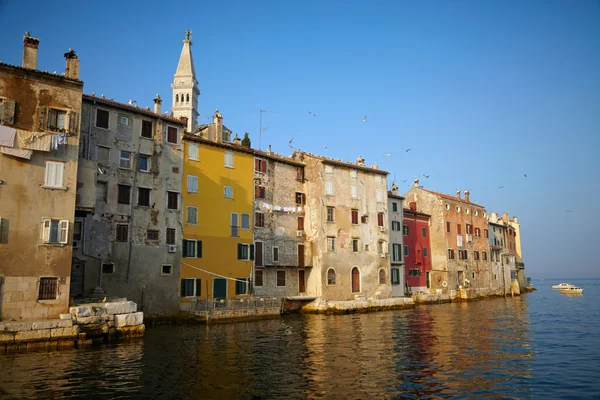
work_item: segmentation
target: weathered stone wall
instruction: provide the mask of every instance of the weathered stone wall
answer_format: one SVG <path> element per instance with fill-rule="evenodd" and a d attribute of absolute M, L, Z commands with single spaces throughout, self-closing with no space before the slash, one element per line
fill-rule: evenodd
<path fill-rule="evenodd" d="M 260 268 L 263 272 L 263 286 L 255 286 L 255 295 L 268 297 L 283 298 L 291 296 L 308 295 L 312 295 L 309 293 L 299 293 L 299 271 L 304 270 L 306 281 L 309 275 L 310 268 L 301 269 L 293 267 L 283 268 L 266 267 L 264 268 Z M 277 270 L 281 271 L 285 271 L 285 286 L 277 286 Z"/>

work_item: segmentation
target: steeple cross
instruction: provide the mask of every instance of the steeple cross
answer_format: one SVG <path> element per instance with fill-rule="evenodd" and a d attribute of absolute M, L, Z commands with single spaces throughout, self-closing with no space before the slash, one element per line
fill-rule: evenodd
<path fill-rule="evenodd" d="M 188 40 L 188 42 L 191 38 L 191 34 L 193 33 L 189 30 L 187 29 L 185 30 L 186 40 Z"/>

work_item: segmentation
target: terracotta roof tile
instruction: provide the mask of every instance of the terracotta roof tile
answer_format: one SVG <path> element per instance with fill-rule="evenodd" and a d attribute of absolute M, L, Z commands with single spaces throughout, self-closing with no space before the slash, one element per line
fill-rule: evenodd
<path fill-rule="evenodd" d="M 83 81 L 79 80 L 80 79 L 69 78 L 61 74 L 56 74 L 43 71 L 35 69 L 26 68 L 21 66 L 14 65 L 5 63 L 0 61 L 0 66 L 3 66 L 15 69 L 39 74 L 55 78 L 73 82 L 83 84 Z"/>
<path fill-rule="evenodd" d="M 305 156 L 314 158 L 322 160 L 325 163 L 342 166 L 345 167 L 383 175 L 389 175 L 389 172 L 383 170 L 377 169 L 371 167 L 359 165 L 352 162 L 339 160 L 319 155 L 313 154 L 298 150 L 294 152 L 292 156 L 293 158 L 296 154 L 300 154 Z"/>
<path fill-rule="evenodd" d="M 112 105 L 135 112 L 174 122 L 184 126 L 187 124 L 185 122 L 177 118 L 167 115 L 163 114 L 159 114 L 147 109 L 132 105 L 118 102 L 113 100 L 95 96 L 87 94 L 83 94 L 83 99 L 86 99 L 101 102 L 105 104 Z"/>
<path fill-rule="evenodd" d="M 419 188 L 422 190 L 440 197 L 446 199 L 453 201 L 458 202 L 465 204 L 467 204 L 478 207 L 485 208 L 485 207 L 476 203 L 471 202 L 461 198 L 456 197 L 433 191 L 422 188 Z"/>

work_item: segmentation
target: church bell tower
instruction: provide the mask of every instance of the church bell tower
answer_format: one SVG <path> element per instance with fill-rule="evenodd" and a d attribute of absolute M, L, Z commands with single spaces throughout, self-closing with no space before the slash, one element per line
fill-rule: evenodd
<path fill-rule="evenodd" d="M 191 133 L 195 132 L 197 128 L 198 108 L 198 98 L 200 92 L 196 78 L 191 48 L 192 43 L 191 38 L 191 31 L 186 29 L 185 34 L 185 40 L 183 40 L 183 46 L 176 72 L 174 76 L 174 80 L 171 86 L 172 90 L 172 110 L 175 118 L 187 117 L 187 125 L 186 130 Z"/>

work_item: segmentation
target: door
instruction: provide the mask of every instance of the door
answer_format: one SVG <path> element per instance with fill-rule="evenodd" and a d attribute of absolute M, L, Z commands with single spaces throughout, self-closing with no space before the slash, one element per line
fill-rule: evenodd
<path fill-rule="evenodd" d="M 429 289 L 431 287 L 430 284 L 430 272 L 426 272 L 426 287 Z"/>
<path fill-rule="evenodd" d="M 305 293 L 305 270 L 298 270 L 298 280 L 299 290 L 298 288 L 299 293 Z"/>
<path fill-rule="evenodd" d="M 73 260 L 72 265 L 71 271 L 70 288 L 70 296 L 76 298 L 82 298 L 84 294 L 84 267 L 85 263 L 77 260 Z"/>
<path fill-rule="evenodd" d="M 298 247 L 298 265 L 299 267 L 303 267 L 305 266 L 304 255 L 304 246 L 303 244 L 299 244 Z"/>
<path fill-rule="evenodd" d="M 393 297 L 403 297 L 405 293 L 404 292 L 404 282 L 403 275 L 400 268 L 396 267 L 391 267 L 391 272 L 392 296 Z"/>
<path fill-rule="evenodd" d="M 351 275 L 352 275 L 352 293 L 356 293 L 360 292 L 360 272 L 357 267 L 353 267 Z"/>
<path fill-rule="evenodd" d="M 226 299 L 227 297 L 227 279 L 221 278 L 214 278 L 213 281 L 213 299 L 216 300 Z"/>

